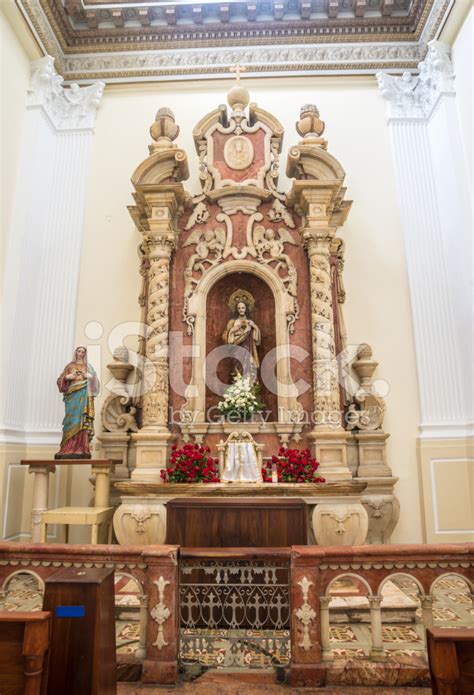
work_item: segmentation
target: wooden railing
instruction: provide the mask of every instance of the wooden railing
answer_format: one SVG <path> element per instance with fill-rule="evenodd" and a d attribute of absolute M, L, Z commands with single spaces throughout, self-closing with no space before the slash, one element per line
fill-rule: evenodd
<path fill-rule="evenodd" d="M 289 623 L 291 635 L 290 683 L 295 686 L 324 684 L 326 677 L 327 663 L 331 656 L 329 640 L 329 607 L 331 586 L 338 578 L 349 575 L 365 585 L 370 609 L 372 644 L 370 658 L 375 661 L 383 659 L 381 602 L 383 585 L 389 578 L 400 574 L 412 578 L 419 588 L 424 627 L 432 627 L 433 588 L 440 577 L 446 575 L 464 577 L 472 593 L 474 576 L 474 544 L 454 545 L 398 545 L 339 547 L 294 546 L 290 549 L 181 549 L 177 546 L 59 545 L 24 545 L 16 543 L 0 543 L 0 589 L 5 592 L 12 577 L 21 572 L 35 575 L 41 583 L 60 567 L 115 567 L 116 571 L 132 575 L 140 585 L 140 641 L 137 656 L 143 660 L 142 682 L 153 684 L 167 684 L 175 682 L 178 668 L 180 615 L 179 590 L 180 565 L 189 571 L 190 561 L 227 565 L 237 562 L 253 567 L 276 564 L 282 573 L 288 565 L 288 588 L 291 593 Z M 280 573 L 279 584 L 284 588 Z"/>

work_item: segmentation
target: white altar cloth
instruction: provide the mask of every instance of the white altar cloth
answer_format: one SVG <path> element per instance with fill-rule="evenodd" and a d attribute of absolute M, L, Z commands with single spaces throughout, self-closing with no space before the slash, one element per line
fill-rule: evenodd
<path fill-rule="evenodd" d="M 250 442 L 237 442 L 229 442 L 226 450 L 225 467 L 223 477 L 223 482 L 262 482 L 261 472 L 258 465 L 257 456 L 254 444 Z"/>

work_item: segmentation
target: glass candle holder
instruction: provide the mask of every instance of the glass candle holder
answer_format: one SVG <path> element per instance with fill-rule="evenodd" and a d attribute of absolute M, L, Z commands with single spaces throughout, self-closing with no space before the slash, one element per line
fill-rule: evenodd
<path fill-rule="evenodd" d="M 272 464 L 271 472 L 272 474 L 272 483 L 278 483 L 278 471 L 277 466 L 276 464 Z"/>

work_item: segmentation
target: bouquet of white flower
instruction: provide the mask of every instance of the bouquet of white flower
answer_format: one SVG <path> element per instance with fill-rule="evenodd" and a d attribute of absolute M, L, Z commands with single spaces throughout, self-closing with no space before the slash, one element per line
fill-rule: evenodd
<path fill-rule="evenodd" d="M 226 389 L 223 400 L 218 403 L 218 409 L 232 421 L 241 420 L 248 420 L 252 418 L 253 414 L 263 410 L 264 406 L 259 397 L 259 387 L 257 383 L 252 384 L 250 377 L 244 377 L 238 370 L 233 377 L 233 384 Z"/>

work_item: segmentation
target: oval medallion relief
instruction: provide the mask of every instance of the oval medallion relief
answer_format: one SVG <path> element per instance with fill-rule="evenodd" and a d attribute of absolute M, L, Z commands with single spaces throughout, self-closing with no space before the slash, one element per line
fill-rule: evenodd
<path fill-rule="evenodd" d="M 228 167 L 234 170 L 242 170 L 248 168 L 253 161 L 254 155 L 254 149 L 251 141 L 247 138 L 243 136 L 234 136 L 225 143 L 224 150 L 224 160 Z"/>

